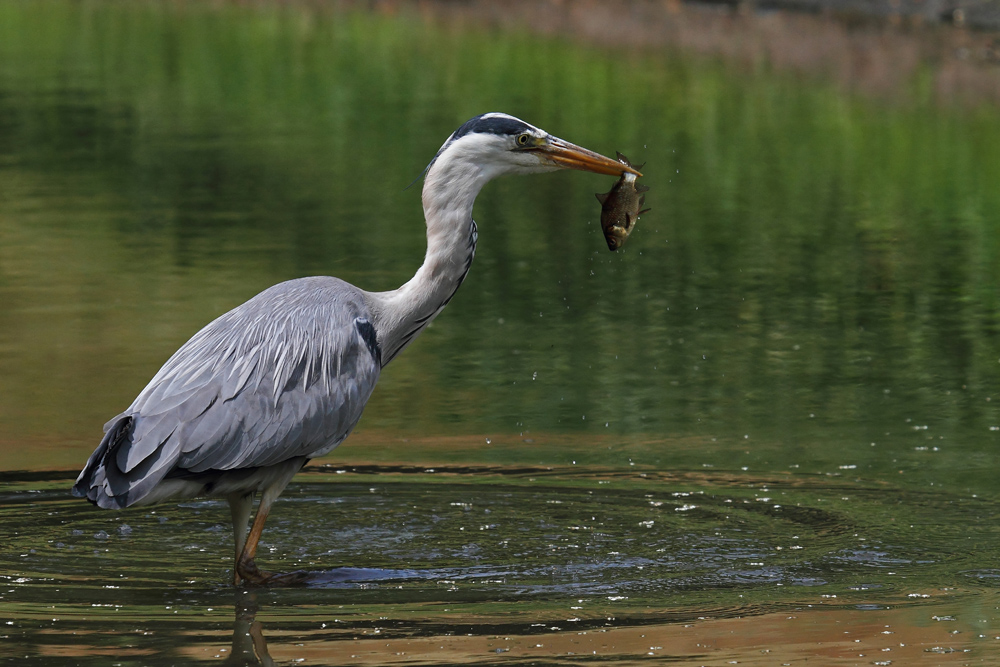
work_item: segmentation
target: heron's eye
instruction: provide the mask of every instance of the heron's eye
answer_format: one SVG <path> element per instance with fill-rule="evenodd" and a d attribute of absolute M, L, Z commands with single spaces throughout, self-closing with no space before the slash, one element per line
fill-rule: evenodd
<path fill-rule="evenodd" d="M 516 142 L 518 146 L 527 146 L 530 139 L 530 135 L 526 133 L 522 133 L 516 137 Z"/>

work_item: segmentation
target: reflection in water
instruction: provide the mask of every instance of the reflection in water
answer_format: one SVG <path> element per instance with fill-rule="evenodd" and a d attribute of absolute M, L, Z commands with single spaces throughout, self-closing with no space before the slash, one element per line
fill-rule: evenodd
<path fill-rule="evenodd" d="M 0 600 L 10 616 L 5 645 L 46 662 L 54 645 L 59 655 L 97 655 L 118 637 L 127 637 L 127 650 L 164 656 L 164 661 L 216 657 L 232 626 L 232 660 L 265 664 L 270 659 L 359 654 L 355 644 L 384 662 L 387 643 L 396 651 L 435 649 L 452 633 L 480 638 L 454 651 L 483 650 L 489 638 L 513 638 L 499 648 L 553 642 L 587 641 L 620 628 L 656 626 L 668 634 L 706 618 L 731 619 L 832 609 L 956 617 L 963 628 L 989 634 L 997 619 L 981 610 L 995 598 L 995 571 L 982 567 L 998 547 L 992 526 L 1000 511 L 994 503 L 813 477 L 773 477 L 696 474 L 672 476 L 644 470 L 632 473 L 580 468 L 408 470 L 388 467 L 346 472 L 315 466 L 294 483 L 275 511 L 273 541 L 263 545 L 281 568 L 309 571 L 303 588 L 242 590 L 235 591 L 221 582 L 230 564 L 218 547 L 228 543 L 224 502 L 200 501 L 111 515 L 73 501 L 65 492 L 66 480 L 6 477 L 0 507 L 0 532 L 13 536 L 0 554 Z"/>
<path fill-rule="evenodd" d="M 231 651 L 223 664 L 234 667 L 250 667 L 255 666 L 270 667 L 275 664 L 268 652 L 266 639 L 263 634 L 263 625 L 255 619 L 259 608 L 255 592 L 238 588 L 235 592 L 235 620 L 234 624 Z"/>
<path fill-rule="evenodd" d="M 710 663 L 859 662 L 972 661 L 997 647 L 997 483 L 1000 425 L 998 226 L 1000 206 L 997 109 L 939 106 L 924 78 L 914 81 L 904 101 L 860 99 L 819 78 L 782 76 L 758 59 L 745 69 L 675 53 L 606 51 L 508 32 L 428 26 L 420 17 L 320 10 L 316 4 L 16 3 L 0 2 L 0 469 L 75 470 L 97 443 L 105 419 L 125 406 L 170 353 L 204 323 L 276 281 L 306 275 L 336 275 L 373 290 L 396 287 L 419 265 L 424 243 L 416 190 L 404 191 L 455 124 L 484 109 L 505 108 L 583 143 L 643 160 L 658 200 L 621 255 L 606 252 L 593 195 L 607 184 L 554 176 L 490 186 L 477 203 L 481 235 L 476 265 L 446 313 L 383 379 L 366 418 L 332 463 L 301 476 L 275 511 L 269 558 L 285 569 L 416 572 L 397 581 L 337 582 L 256 595 L 274 660 L 387 664 L 422 656 L 426 664 L 553 661 L 557 651 L 633 660 L 675 651 Z M 100 515 L 66 497 L 73 474 L 0 478 L 0 653 L 34 664 L 108 664 L 107 656 L 151 664 L 210 661 L 230 642 L 233 617 L 226 510 L 213 502 Z"/>
<path fill-rule="evenodd" d="M 244 637 L 234 641 L 228 664 L 259 665 L 298 663 L 383 665 L 390 664 L 481 665 L 518 665 L 574 665 L 586 660 L 617 664 L 648 664 L 650 658 L 695 664 L 738 664 L 765 667 L 810 662 L 831 666 L 859 664 L 858 659 L 873 658 L 864 665 L 919 664 L 933 658 L 935 665 L 994 664 L 996 637 L 987 643 L 966 636 L 973 628 L 947 615 L 932 615 L 933 625 L 915 628 L 916 609 L 903 607 L 891 609 L 875 605 L 833 606 L 823 609 L 794 608 L 780 613 L 734 616 L 704 616 L 665 623 L 650 619 L 637 623 L 624 617 L 612 628 L 566 631 L 552 621 L 528 627 L 495 626 L 475 632 L 408 633 L 395 631 L 386 624 L 344 638 L 286 633 L 271 645 L 277 661 L 271 657 L 261 621 L 255 619 L 256 605 L 240 608 L 236 628 Z"/>
<path fill-rule="evenodd" d="M 406 13 L 394 18 L 293 8 L 264 12 L 147 5 L 127 11 L 113 4 L 4 4 L 9 31 L 0 83 L 2 205 L 0 268 L 0 370 L 0 439 L 34 446 L 0 448 L 0 463 L 7 468 L 78 465 L 94 447 L 106 419 L 128 405 L 143 383 L 201 325 L 273 283 L 306 275 L 335 275 L 367 289 L 393 289 L 412 275 L 425 250 L 417 189 L 404 191 L 455 124 L 482 109 L 509 108 L 561 135 L 643 161 L 658 204 L 621 254 L 605 250 L 593 195 L 605 182 L 552 175 L 530 182 L 492 183 L 477 202 L 481 236 L 476 263 L 460 293 L 412 351 L 385 374 L 357 434 L 580 434 L 588 443 L 569 456 L 519 444 L 464 453 L 466 462 L 629 464 L 611 445 L 678 436 L 726 441 L 716 458 L 649 445 L 634 460 L 671 469 L 709 465 L 775 470 L 797 463 L 821 472 L 849 464 L 877 479 L 917 469 L 915 484 L 972 482 L 978 492 L 992 490 L 1000 419 L 1000 383 L 995 314 L 1000 299 L 995 220 L 999 214 L 996 110 L 940 108 L 916 93 L 903 104 L 856 99 L 821 80 L 788 80 L 760 67 L 749 73 L 691 57 L 611 53 L 523 37 L 431 30 Z M 380 437 L 382 460 L 413 460 L 406 445 Z M 932 467 L 912 460 L 914 447 L 939 445 Z M 69 39 L 75 25 L 103 26 Z M 455 452 L 437 450 L 429 461 L 451 460 Z M 985 465 L 964 471 L 971 453 Z"/>

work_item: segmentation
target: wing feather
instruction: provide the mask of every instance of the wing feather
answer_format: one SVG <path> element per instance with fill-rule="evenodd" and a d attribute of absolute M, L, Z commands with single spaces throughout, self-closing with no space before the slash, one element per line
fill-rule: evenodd
<path fill-rule="evenodd" d="M 127 410 L 105 426 L 107 433 L 73 490 L 105 506 L 127 506 L 143 498 L 172 470 L 200 472 L 268 466 L 295 457 L 309 457 L 326 453 L 346 438 L 357 422 L 379 376 L 380 362 L 358 322 L 370 325 L 371 316 L 361 291 L 335 278 L 305 278 L 276 285 L 210 323 L 187 342 L 165 364 Z"/>

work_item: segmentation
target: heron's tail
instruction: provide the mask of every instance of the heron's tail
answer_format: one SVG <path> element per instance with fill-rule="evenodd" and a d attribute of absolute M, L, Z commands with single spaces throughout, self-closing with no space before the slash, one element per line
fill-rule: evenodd
<path fill-rule="evenodd" d="M 77 497 L 85 497 L 94 504 L 106 509 L 121 508 L 131 504 L 137 499 L 129 497 L 130 486 L 125 477 L 126 473 L 118 468 L 116 453 L 123 447 L 131 444 L 134 420 L 131 414 L 122 414 L 111 421 L 100 444 L 93 453 L 72 488 L 72 494 Z"/>

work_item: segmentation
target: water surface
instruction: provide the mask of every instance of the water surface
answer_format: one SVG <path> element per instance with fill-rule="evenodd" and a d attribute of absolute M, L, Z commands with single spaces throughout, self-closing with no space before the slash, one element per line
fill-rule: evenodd
<path fill-rule="evenodd" d="M 665 652 L 696 663 L 815 658 L 859 660 L 837 624 L 860 632 L 868 663 L 905 650 L 943 662 L 985 660 L 996 650 L 998 399 L 999 134 L 996 109 L 941 106 L 916 80 L 903 99 L 861 99 L 824 80 L 651 51 L 610 51 L 521 33 L 438 26 L 414 16 L 280 8 L 139 3 L 0 3 L 0 420 L 2 621 L 0 654 L 31 663 L 213 660 L 255 621 L 276 659 L 358 663 L 423 662 L 559 661 L 584 652 L 623 662 Z M 507 110 L 574 142 L 644 163 L 651 209 L 621 253 L 606 251 L 593 192 L 606 192 L 610 180 L 581 172 L 507 179 L 488 185 L 475 206 L 481 241 L 470 277 L 434 326 L 387 369 L 355 436 L 290 486 L 265 533 L 267 566 L 315 573 L 301 591 L 232 592 L 227 509 L 212 501 L 106 513 L 69 498 L 66 490 L 111 417 L 125 407 L 173 350 L 208 321 L 273 283 L 303 275 L 334 274 L 368 289 L 390 289 L 410 278 L 425 248 L 417 187 L 406 189 L 454 127 L 477 112 Z M 716 634 L 740 639 L 698 647 Z"/>
<path fill-rule="evenodd" d="M 997 650 L 995 603 L 1000 570 L 990 567 L 1000 505 L 937 493 L 901 492 L 821 477 L 759 478 L 712 473 L 662 474 L 565 469 L 346 467 L 319 466 L 301 474 L 272 518 L 259 559 L 267 568 L 308 571 L 304 587 L 282 590 L 235 590 L 227 584 L 231 565 L 228 508 L 219 501 L 194 501 L 146 510 L 99 513 L 65 495 L 66 479 L 9 478 L 0 518 L 18 574 L 4 577 L 7 652 L 44 663 L 62 654 L 99 665 L 111 649 L 142 663 L 209 659 L 243 651 L 251 662 L 271 654 L 332 664 L 345 652 L 391 663 L 387 649 L 425 643 L 423 661 L 458 664 L 487 661 L 490 654 L 510 653 L 510 660 L 532 660 L 549 640 L 564 645 L 552 659 L 573 661 L 573 643 L 593 644 L 603 660 L 630 657 L 591 635 L 645 627 L 651 639 L 648 655 L 677 656 L 677 631 L 705 621 L 733 623 L 748 618 L 758 625 L 839 613 L 819 641 L 791 653 L 801 660 L 851 627 L 871 651 L 894 652 L 893 660 L 945 647 L 968 659 L 988 659 Z M 458 647 L 430 646 L 458 634 L 485 639 L 494 649 L 478 646 L 474 657 Z M 789 652 L 787 640 L 756 642 L 756 648 Z M 795 637 L 807 632 L 793 623 L 784 632 Z M 911 626 L 941 626 L 916 633 Z"/>

